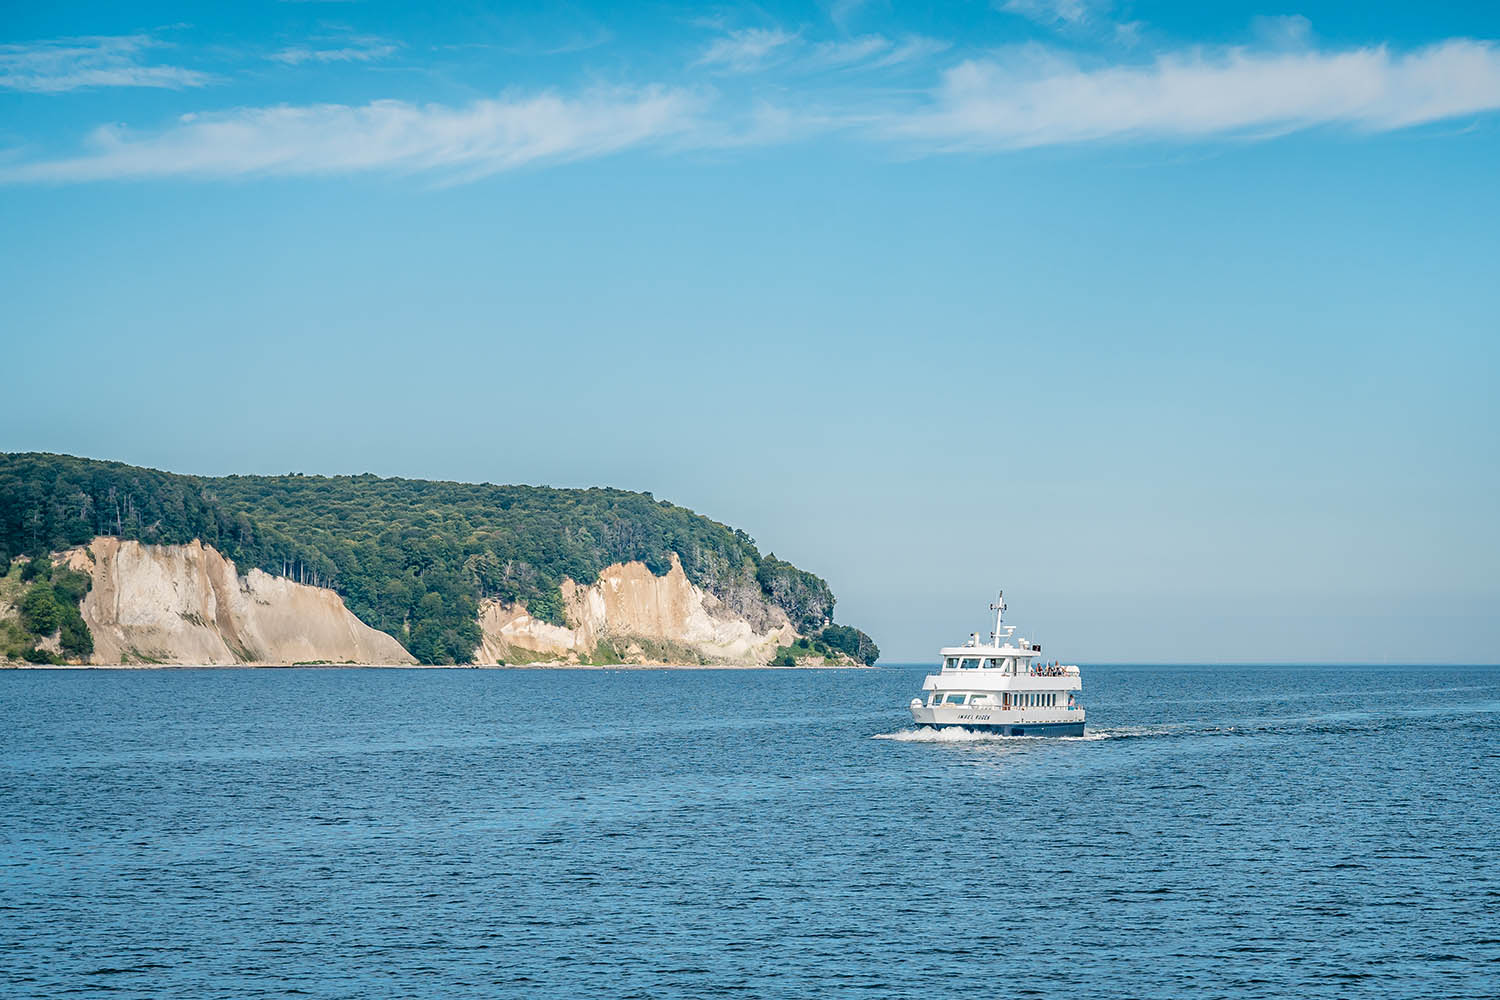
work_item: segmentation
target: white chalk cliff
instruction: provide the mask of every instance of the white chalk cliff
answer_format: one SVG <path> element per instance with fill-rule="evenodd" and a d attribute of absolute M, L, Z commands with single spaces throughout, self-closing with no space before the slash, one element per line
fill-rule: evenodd
<path fill-rule="evenodd" d="M 321 662 L 345 664 L 411 664 L 416 661 L 394 638 L 359 621 L 334 590 L 301 584 L 254 569 L 241 576 L 232 561 L 198 540 L 186 545 L 157 546 L 100 535 L 88 545 L 61 554 L 67 566 L 91 574 L 94 583 L 79 609 L 94 638 L 93 664 L 265 665 Z M 565 580 L 561 588 L 567 627 L 536 620 L 524 607 L 487 598 L 478 609 L 482 640 L 474 660 L 477 664 L 559 662 L 759 665 L 768 662 L 780 646 L 790 645 L 799 635 L 781 609 L 755 598 L 738 613 L 689 580 L 675 554 L 668 572 L 659 578 L 641 561 L 610 565 L 591 585 Z"/>
<path fill-rule="evenodd" d="M 719 599 L 689 581 L 674 553 L 668 574 L 658 577 L 642 562 L 618 563 L 604 569 L 595 583 L 585 585 L 566 579 L 561 588 L 568 627 L 549 624 L 530 616 L 524 607 L 487 599 L 480 604 L 480 622 L 483 640 L 475 661 L 484 664 L 555 660 L 569 662 L 602 658 L 629 663 L 766 664 L 779 646 L 790 644 L 798 635 L 783 612 L 775 608 L 764 609 L 770 623 L 758 631 L 750 622 L 728 610 Z"/>
<path fill-rule="evenodd" d="M 308 663 L 409 664 L 416 662 L 394 638 L 361 622 L 332 590 L 304 585 L 254 569 L 240 577 L 233 562 L 196 540 L 188 545 L 152 546 L 105 536 L 63 555 L 70 567 L 90 573 L 94 583 L 79 609 L 94 638 L 93 664 L 151 663 L 215 665 Z"/>

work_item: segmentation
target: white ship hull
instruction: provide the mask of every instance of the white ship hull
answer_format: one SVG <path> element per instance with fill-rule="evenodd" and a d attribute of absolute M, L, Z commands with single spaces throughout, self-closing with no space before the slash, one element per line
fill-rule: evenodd
<path fill-rule="evenodd" d="M 1083 736 L 1085 731 L 1085 712 L 1082 708 L 1065 709 L 1005 710 L 997 708 L 941 705 L 933 706 L 923 705 L 920 699 L 914 699 L 910 707 L 914 724 L 934 728 L 960 728 L 982 732 L 992 732 L 1008 735 Z"/>

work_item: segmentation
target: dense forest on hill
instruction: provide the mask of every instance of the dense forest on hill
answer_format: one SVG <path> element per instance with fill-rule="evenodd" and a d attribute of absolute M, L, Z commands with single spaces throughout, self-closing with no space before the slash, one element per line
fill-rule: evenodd
<path fill-rule="evenodd" d="M 251 568 L 338 590 L 356 616 L 398 639 L 420 662 L 467 662 L 478 643 L 477 602 L 487 597 L 524 602 L 536 617 L 562 624 L 560 584 L 565 577 L 590 583 L 611 563 L 638 560 L 662 575 L 676 552 L 690 580 L 750 617 L 767 602 L 783 609 L 802 634 L 825 636 L 826 643 L 870 663 L 879 652 L 861 631 L 832 625 L 834 598 L 824 580 L 770 554 L 762 555 L 749 535 L 647 494 L 601 488 L 578 490 L 348 476 L 184 476 L 117 463 L 46 454 L 0 454 L 0 571 L 16 555 L 46 553 L 86 543 L 99 534 L 158 544 L 182 544 L 198 538 L 235 560 L 242 573 Z"/>

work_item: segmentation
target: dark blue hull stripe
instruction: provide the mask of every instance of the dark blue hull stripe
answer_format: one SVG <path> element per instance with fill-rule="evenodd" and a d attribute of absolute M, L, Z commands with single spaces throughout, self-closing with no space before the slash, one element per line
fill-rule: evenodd
<path fill-rule="evenodd" d="M 949 728 L 959 728 L 971 731 L 997 733 L 1002 735 L 1031 736 L 1084 736 L 1085 723 L 989 724 L 933 723 L 921 724 L 940 729 Z"/>

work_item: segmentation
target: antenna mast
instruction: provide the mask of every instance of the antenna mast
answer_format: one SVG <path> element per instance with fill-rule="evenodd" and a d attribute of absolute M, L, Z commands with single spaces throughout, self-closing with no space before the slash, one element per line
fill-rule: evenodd
<path fill-rule="evenodd" d="M 1004 612 L 1006 607 L 1003 597 L 1003 589 L 998 594 L 997 601 L 989 606 L 992 611 L 996 612 L 996 624 L 995 629 L 992 633 L 992 645 L 998 646 L 999 644 Z"/>

